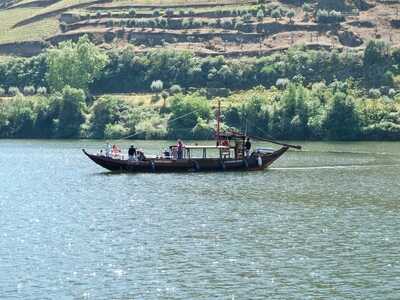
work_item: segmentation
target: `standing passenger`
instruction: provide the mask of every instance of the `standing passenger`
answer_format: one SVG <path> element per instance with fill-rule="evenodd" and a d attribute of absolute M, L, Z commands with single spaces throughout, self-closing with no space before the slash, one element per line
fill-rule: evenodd
<path fill-rule="evenodd" d="M 106 157 L 111 157 L 111 145 L 112 144 L 108 143 L 106 145 Z"/>
<path fill-rule="evenodd" d="M 246 156 L 247 157 L 249 157 L 251 147 L 251 143 L 249 138 L 248 137 L 245 144 Z"/>
<path fill-rule="evenodd" d="M 128 154 L 129 160 L 134 160 L 134 159 L 136 156 L 136 147 L 135 149 L 134 145 L 131 145 L 128 151 Z"/>
<path fill-rule="evenodd" d="M 183 144 L 181 140 L 179 139 L 178 138 L 177 145 L 177 157 L 178 159 L 182 159 L 183 157 Z"/>

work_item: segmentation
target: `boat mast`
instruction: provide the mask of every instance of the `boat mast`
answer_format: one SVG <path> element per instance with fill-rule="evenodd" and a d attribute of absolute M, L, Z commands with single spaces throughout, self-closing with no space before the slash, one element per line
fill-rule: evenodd
<path fill-rule="evenodd" d="M 220 144 L 220 112 L 221 114 L 220 109 L 221 109 L 220 104 L 221 104 L 219 99 L 218 100 L 217 120 L 217 146 L 221 145 Z"/>

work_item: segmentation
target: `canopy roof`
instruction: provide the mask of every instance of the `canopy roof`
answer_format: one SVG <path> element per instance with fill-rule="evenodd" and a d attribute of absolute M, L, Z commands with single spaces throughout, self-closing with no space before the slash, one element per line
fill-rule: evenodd
<path fill-rule="evenodd" d="M 184 145 L 182 146 L 186 149 L 227 149 L 231 148 L 229 146 L 225 146 L 219 145 L 220 146 L 212 145 Z M 177 146 L 178 145 L 173 145 L 169 147 L 172 148 L 176 148 Z"/>

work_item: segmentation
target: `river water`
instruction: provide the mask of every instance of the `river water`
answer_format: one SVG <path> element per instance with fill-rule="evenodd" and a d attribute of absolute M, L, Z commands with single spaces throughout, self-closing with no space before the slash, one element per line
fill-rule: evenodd
<path fill-rule="evenodd" d="M 291 151 L 274 163 L 271 169 L 261 172 L 171 174 L 110 174 L 87 159 L 79 149 L 84 148 L 95 151 L 104 145 L 98 141 L 56 141 L 0 140 L 0 299 L 285 299 L 400 299 L 400 293 L 400 143 L 304 143 L 304 152 Z M 148 151 L 160 149 L 170 143 L 152 141 L 134 142 Z"/>

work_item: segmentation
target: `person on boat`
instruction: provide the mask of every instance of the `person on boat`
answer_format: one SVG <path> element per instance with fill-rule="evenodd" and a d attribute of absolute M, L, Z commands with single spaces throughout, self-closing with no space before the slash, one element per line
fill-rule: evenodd
<path fill-rule="evenodd" d="M 170 153 L 168 149 L 165 149 L 163 153 L 164 158 L 166 159 L 170 159 Z"/>
<path fill-rule="evenodd" d="M 184 148 L 182 141 L 179 139 L 178 138 L 177 145 L 177 159 L 182 159 L 183 157 L 183 146 Z"/>
<path fill-rule="evenodd" d="M 112 147 L 112 156 L 117 157 L 115 156 L 119 156 L 121 152 L 121 150 L 118 146 L 114 144 Z"/>
<path fill-rule="evenodd" d="M 142 149 L 138 149 L 140 150 L 137 150 L 136 155 L 137 159 L 140 161 L 144 161 L 145 159 L 144 151 Z"/>
<path fill-rule="evenodd" d="M 249 157 L 251 148 L 251 145 L 250 138 L 246 138 L 248 139 L 246 140 L 245 145 L 246 157 Z"/>
<path fill-rule="evenodd" d="M 172 160 L 176 160 L 177 158 L 177 147 L 173 146 L 171 146 L 170 149 L 170 155 L 172 159 Z"/>
<path fill-rule="evenodd" d="M 106 153 L 106 157 L 111 157 L 111 144 L 109 143 L 106 144 L 106 150 L 105 148 Z"/>
<path fill-rule="evenodd" d="M 135 149 L 134 145 L 131 145 L 129 149 L 128 150 L 128 154 L 129 160 L 134 160 L 136 157 L 136 147 Z"/>

